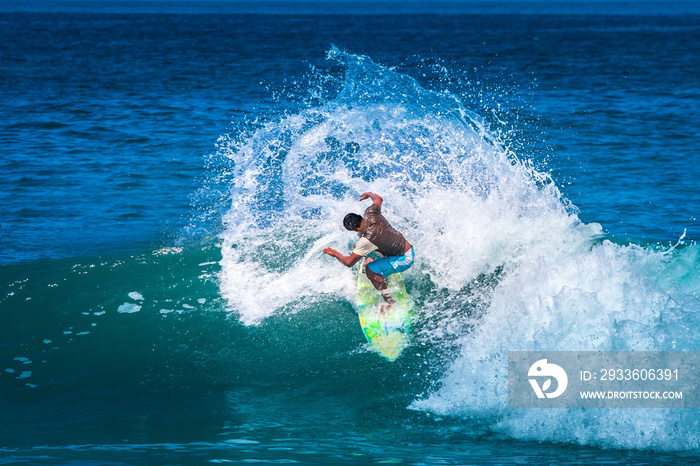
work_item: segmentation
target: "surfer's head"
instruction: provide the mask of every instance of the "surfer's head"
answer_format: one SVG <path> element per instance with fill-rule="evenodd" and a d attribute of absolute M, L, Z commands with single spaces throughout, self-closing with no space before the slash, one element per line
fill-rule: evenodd
<path fill-rule="evenodd" d="M 344 218 L 343 223 L 344 227 L 348 230 L 353 231 L 357 231 L 361 226 L 363 219 L 360 215 L 353 213 L 348 213 Z"/>

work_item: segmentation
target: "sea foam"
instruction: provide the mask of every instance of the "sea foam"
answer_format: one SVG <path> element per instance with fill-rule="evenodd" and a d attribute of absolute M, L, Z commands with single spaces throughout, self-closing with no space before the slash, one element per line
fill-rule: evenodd
<path fill-rule="evenodd" d="M 224 219 L 220 287 L 231 311 L 246 325 L 257 324 L 278 311 L 306 309 L 311 301 L 339 299 L 354 302 L 352 274 L 335 260 L 320 253 L 328 245 L 346 253 L 355 237 L 340 226 L 345 212 L 361 213 L 368 204 L 356 201 L 360 194 L 370 190 L 384 196 L 384 213 L 416 248 L 416 264 L 404 275 L 421 302 L 414 341 L 442 349 L 442 365 L 430 373 L 441 374 L 430 393 L 418 394 L 409 408 L 451 417 L 481 419 L 488 429 L 519 439 L 566 442 L 611 447 L 672 450 L 699 448 L 697 428 L 700 418 L 694 411 L 644 410 L 510 410 L 507 406 L 507 352 L 530 350 L 700 350 L 697 320 L 699 282 L 697 245 L 670 247 L 615 244 L 605 237 L 601 225 L 583 223 L 548 175 L 510 153 L 479 116 L 465 108 L 455 95 L 425 91 L 414 79 L 373 63 L 369 58 L 330 50 L 329 57 L 346 67 L 339 92 L 323 103 L 260 125 L 256 131 L 237 140 L 223 140 L 219 151 L 233 162 L 231 207 Z"/>

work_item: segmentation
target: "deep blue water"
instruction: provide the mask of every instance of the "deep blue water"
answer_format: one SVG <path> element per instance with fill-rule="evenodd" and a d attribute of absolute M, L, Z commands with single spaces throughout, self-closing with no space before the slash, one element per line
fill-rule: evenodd
<path fill-rule="evenodd" d="M 0 8 L 0 464 L 191 464 L 252 461 L 296 461 L 304 463 L 520 464 L 665 464 L 698 462 L 697 413 L 693 410 L 508 411 L 489 376 L 495 369 L 477 361 L 499 361 L 508 350 L 698 350 L 700 168 L 700 7 L 698 3 L 390 3 L 82 2 L 9 1 Z M 319 253 L 327 244 L 343 247 L 349 240 L 338 223 L 345 211 L 360 208 L 354 199 L 368 188 L 384 195 L 388 214 L 420 252 L 405 280 L 418 305 L 413 344 L 394 365 L 366 350 L 353 307 L 351 274 Z"/>

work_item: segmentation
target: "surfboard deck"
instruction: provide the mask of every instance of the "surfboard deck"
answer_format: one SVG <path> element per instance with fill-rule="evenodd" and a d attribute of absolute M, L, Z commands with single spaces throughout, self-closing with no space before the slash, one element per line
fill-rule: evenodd
<path fill-rule="evenodd" d="M 392 297 L 397 301 L 387 312 L 380 312 L 382 297 L 360 268 L 357 279 L 357 298 L 359 319 L 362 329 L 370 347 L 391 362 L 397 359 L 403 350 L 409 343 L 410 339 L 409 335 L 411 327 L 414 304 L 412 298 L 406 291 L 404 283 L 400 273 L 390 275 L 387 281 Z"/>

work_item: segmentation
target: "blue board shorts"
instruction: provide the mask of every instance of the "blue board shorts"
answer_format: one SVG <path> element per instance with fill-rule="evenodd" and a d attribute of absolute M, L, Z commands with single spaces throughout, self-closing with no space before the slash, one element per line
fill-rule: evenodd
<path fill-rule="evenodd" d="M 412 266 L 414 259 L 414 251 L 412 247 L 401 256 L 394 256 L 384 257 L 370 262 L 365 266 L 373 272 L 381 276 L 385 279 L 392 274 L 402 272 L 406 270 Z"/>

